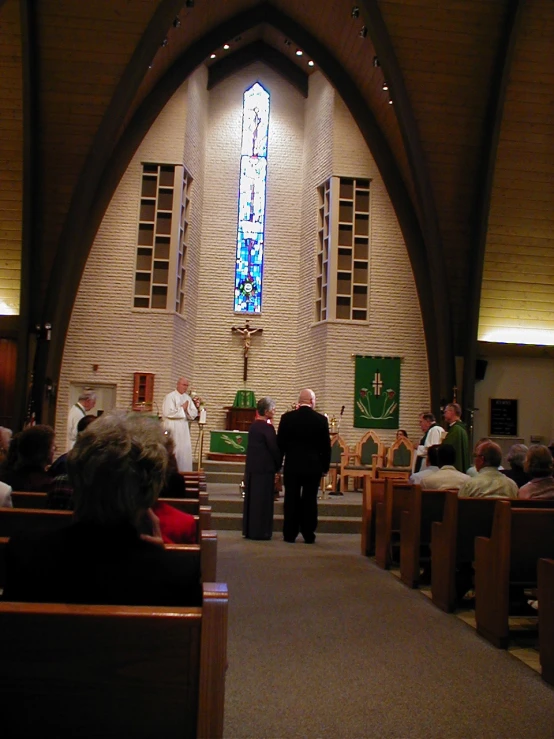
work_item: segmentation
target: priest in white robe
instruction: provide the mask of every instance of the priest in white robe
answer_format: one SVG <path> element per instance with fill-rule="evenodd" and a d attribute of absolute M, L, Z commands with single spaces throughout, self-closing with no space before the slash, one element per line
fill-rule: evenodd
<path fill-rule="evenodd" d="M 182 376 L 177 382 L 176 389 L 165 397 L 162 410 L 164 427 L 172 436 L 174 443 L 177 465 L 180 472 L 192 471 L 192 452 L 189 422 L 197 417 L 198 411 L 193 399 L 186 393 L 191 382 Z"/>

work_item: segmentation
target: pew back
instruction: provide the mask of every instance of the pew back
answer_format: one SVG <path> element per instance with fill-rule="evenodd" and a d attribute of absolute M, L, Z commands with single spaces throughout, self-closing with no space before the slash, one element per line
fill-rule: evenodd
<path fill-rule="evenodd" d="M 217 578 L 217 532 L 212 530 L 201 531 L 200 544 L 166 545 L 166 550 L 172 553 L 172 556 L 179 557 L 200 557 L 200 564 L 201 578 L 203 582 L 216 582 Z M 4 588 L 6 573 L 6 548 L 9 540 L 9 536 L 0 536 L 0 588 Z"/>
<path fill-rule="evenodd" d="M 45 735 L 61 737 L 126 737 L 133 739 L 154 737 L 222 737 L 226 661 L 228 593 L 225 584 L 204 584 L 203 608 L 178 608 L 114 606 L 81 606 L 0 602 L 0 631 L 11 636 L 3 645 L 0 666 L 0 690 L 3 698 L 2 724 L 7 736 L 30 737 Z"/>
<path fill-rule="evenodd" d="M 537 577 L 538 585 L 539 612 L 538 616 L 539 622 L 539 640 L 540 660 L 543 679 L 554 686 L 554 559 L 540 559 L 538 563 L 538 573 Z"/>
<path fill-rule="evenodd" d="M 475 555 L 475 538 L 479 536 L 490 537 L 496 504 L 499 500 L 511 506 L 528 509 L 554 507 L 554 501 L 547 501 L 488 498 L 458 498 L 456 491 L 447 491 L 442 522 L 432 522 L 432 600 L 440 609 L 450 612 L 456 607 L 456 566 L 473 562 Z"/>
<path fill-rule="evenodd" d="M 375 526 L 375 560 L 377 565 L 385 569 L 389 568 L 392 562 L 392 543 L 393 533 L 400 532 L 401 511 L 410 506 L 413 493 L 413 485 L 404 481 L 388 478 L 385 482 L 384 500 L 376 503 L 375 514 L 376 519 Z"/>
<path fill-rule="evenodd" d="M 413 485 L 413 494 L 401 514 L 400 529 L 400 570 L 401 580 L 411 588 L 418 587 L 423 550 L 428 562 L 431 537 L 432 522 L 443 520 L 445 498 L 448 491 L 444 490 L 422 490 L 419 485 Z"/>
<path fill-rule="evenodd" d="M 368 476 L 364 478 L 363 487 L 362 529 L 361 540 L 361 553 L 365 556 L 370 556 L 374 553 L 375 543 L 375 512 L 377 503 L 384 501 L 385 485 L 385 479 L 377 480 Z"/>
<path fill-rule="evenodd" d="M 554 557 L 554 509 L 530 507 L 520 508 L 500 499 L 495 506 L 494 519 L 490 537 L 477 537 L 475 544 L 475 573 L 476 623 L 478 632 L 498 647 L 507 648 L 509 637 L 510 587 L 535 587 L 537 582 L 537 563 L 540 558 Z"/>

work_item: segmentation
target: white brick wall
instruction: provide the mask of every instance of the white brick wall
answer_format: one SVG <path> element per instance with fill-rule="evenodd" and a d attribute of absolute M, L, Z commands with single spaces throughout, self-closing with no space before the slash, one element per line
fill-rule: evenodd
<path fill-rule="evenodd" d="M 318 408 L 333 415 L 346 405 L 340 433 L 353 444 L 363 431 L 352 428 L 354 369 L 353 353 L 403 356 L 400 421 L 413 438 L 418 436 L 417 416 L 429 403 L 427 363 L 421 317 L 410 265 L 397 220 L 374 162 L 357 127 L 340 98 L 320 73 L 312 74 L 307 101 L 275 72 L 258 62 L 206 92 L 206 69 L 199 69 L 172 98 L 147 135 L 118 188 L 93 245 L 73 311 L 62 368 L 57 417 L 58 439 L 65 438 L 69 382 L 116 383 L 118 408 L 130 407 L 133 371 L 155 372 L 155 399 L 159 407 L 179 374 L 187 374 L 208 403 L 208 429 L 224 428 L 224 406 L 231 404 L 236 390 L 243 386 L 276 399 L 278 415 L 292 405 L 301 386 L 312 385 L 318 396 Z M 370 325 L 313 324 L 317 186 L 331 175 L 371 177 L 371 228 Z M 182 162 L 194 178 L 187 276 L 187 306 L 185 317 L 132 310 L 136 234 L 142 160 Z M 251 319 L 252 325 L 265 331 L 253 337 L 246 386 L 242 381 L 242 343 L 230 327 L 244 324 L 244 317 L 233 313 L 233 295 L 242 104 L 243 91 L 259 80 L 271 93 L 264 269 L 265 273 L 262 314 Z M 395 432 L 379 432 L 389 442 Z M 100 365 L 93 374 L 92 363 Z"/>

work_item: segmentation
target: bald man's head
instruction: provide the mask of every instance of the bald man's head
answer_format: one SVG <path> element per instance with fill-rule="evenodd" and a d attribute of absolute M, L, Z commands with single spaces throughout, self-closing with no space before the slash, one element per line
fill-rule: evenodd
<path fill-rule="evenodd" d="M 315 394 L 310 388 L 306 388 L 300 391 L 298 402 L 299 405 L 307 405 L 311 407 L 311 408 L 315 408 L 316 400 Z"/>

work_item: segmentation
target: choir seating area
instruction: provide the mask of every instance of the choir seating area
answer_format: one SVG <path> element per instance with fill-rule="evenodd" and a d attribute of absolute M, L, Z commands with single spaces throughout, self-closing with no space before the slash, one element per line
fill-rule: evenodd
<path fill-rule="evenodd" d="M 554 598 L 554 501 L 509 499 L 459 499 L 456 490 L 427 491 L 401 480 L 368 478 L 364 490 L 361 554 L 375 557 L 376 566 L 392 570 L 408 588 L 420 588 L 437 607 L 446 613 L 459 615 L 491 643 L 500 648 L 510 648 L 519 641 L 528 644 L 530 635 L 537 648 L 543 678 L 554 685 L 554 630 L 551 626 Z M 528 603 L 538 599 L 538 612 Z"/>

